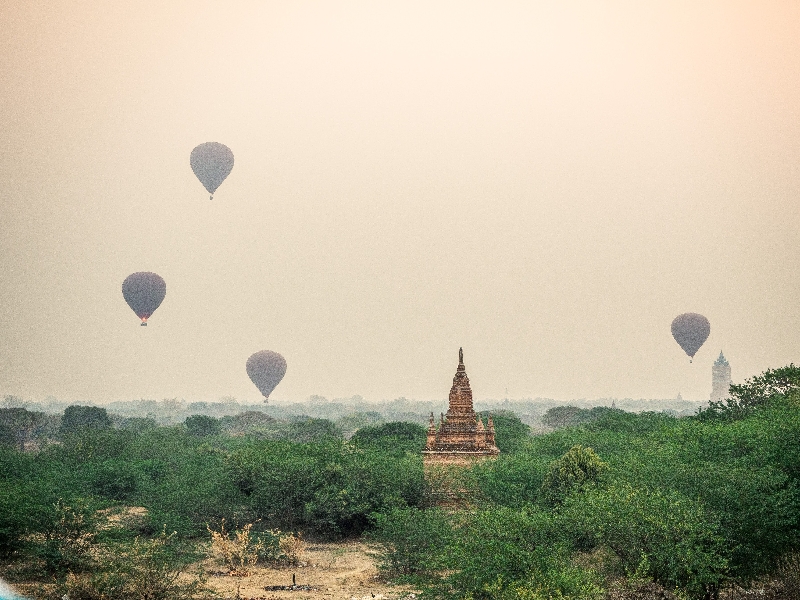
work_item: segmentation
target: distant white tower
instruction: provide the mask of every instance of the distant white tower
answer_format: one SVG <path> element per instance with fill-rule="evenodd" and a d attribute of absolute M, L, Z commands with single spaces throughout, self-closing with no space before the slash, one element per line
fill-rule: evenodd
<path fill-rule="evenodd" d="M 729 363 L 725 358 L 721 350 L 719 357 L 712 366 L 712 390 L 710 398 L 711 401 L 719 401 L 729 397 L 729 388 L 731 384 L 731 368 Z"/>

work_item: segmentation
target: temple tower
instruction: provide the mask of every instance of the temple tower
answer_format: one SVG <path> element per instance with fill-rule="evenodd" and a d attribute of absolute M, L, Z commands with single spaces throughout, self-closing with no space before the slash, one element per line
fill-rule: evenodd
<path fill-rule="evenodd" d="M 449 407 L 446 415 L 441 415 L 438 428 L 435 423 L 433 413 L 431 413 L 427 435 L 427 441 L 423 456 L 425 463 L 467 463 L 482 459 L 495 457 L 500 453 L 495 443 L 495 433 L 493 421 L 490 416 L 486 426 L 474 410 L 471 388 L 463 360 L 463 350 L 459 348 L 459 361 L 449 396 Z"/>
<path fill-rule="evenodd" d="M 719 357 L 712 366 L 712 391 L 710 397 L 710 401 L 720 401 L 729 397 L 729 388 L 731 384 L 731 368 L 729 363 L 725 358 L 721 350 Z"/>

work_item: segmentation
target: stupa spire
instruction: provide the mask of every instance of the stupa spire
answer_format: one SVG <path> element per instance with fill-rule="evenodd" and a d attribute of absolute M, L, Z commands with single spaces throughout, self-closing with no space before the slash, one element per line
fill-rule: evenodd
<path fill-rule="evenodd" d="M 459 362 L 453 381 L 449 396 L 449 407 L 447 413 L 443 415 L 438 428 L 433 434 L 429 433 L 428 441 L 425 452 L 426 460 L 445 460 L 495 456 L 499 452 L 494 443 L 493 434 L 493 424 L 490 418 L 488 430 L 484 425 L 478 414 L 474 411 L 472 392 L 463 359 L 463 348 L 459 348 Z"/>

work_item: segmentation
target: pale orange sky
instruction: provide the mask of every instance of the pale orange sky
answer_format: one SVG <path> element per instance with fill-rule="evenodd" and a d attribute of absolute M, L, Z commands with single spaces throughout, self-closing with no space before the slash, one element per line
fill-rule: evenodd
<path fill-rule="evenodd" d="M 269 401 L 301 400 L 310 395 L 430 399 L 446 397 L 461 345 L 476 398 L 568 398 L 633 397 L 708 399 L 711 363 L 723 349 L 738 380 L 800 359 L 800 4 L 796 2 L 599 2 L 154 2 L 102 3 L 54 1 L 3 3 L 0 7 L 0 172 L 5 183 L 0 211 L 0 394 L 94 402 L 136 398 L 259 401 L 243 365 L 250 353 L 267 348 L 285 355 L 289 370 Z M 145 330 L 123 300 L 119 286 L 128 273 L 154 270 L 167 281 L 167 297 Z M 229 145 L 236 165 L 212 202 L 188 166 L 191 148 L 209 140 Z M 670 335 L 670 320 L 684 311 L 702 312 L 711 321 L 711 335 L 691 365 Z"/>

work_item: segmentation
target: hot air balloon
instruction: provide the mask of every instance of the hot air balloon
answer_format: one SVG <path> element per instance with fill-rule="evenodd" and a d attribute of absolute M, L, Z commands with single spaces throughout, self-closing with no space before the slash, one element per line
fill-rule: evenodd
<path fill-rule="evenodd" d="M 159 306 L 162 302 L 166 293 L 166 285 L 164 279 L 155 273 L 149 272 L 137 272 L 128 276 L 122 284 L 123 297 L 129 306 L 142 321 L 141 326 L 147 326 L 147 320 Z"/>
<path fill-rule="evenodd" d="M 225 145 L 215 142 L 208 142 L 199 145 L 192 150 L 190 157 L 190 164 L 194 173 L 210 194 L 210 199 L 213 199 L 213 194 L 230 173 L 234 165 L 234 157 L 232 151 Z"/>
<path fill-rule="evenodd" d="M 247 374 L 259 390 L 264 396 L 266 402 L 270 394 L 283 378 L 286 372 L 287 364 L 283 356 L 275 352 L 268 350 L 262 350 L 251 355 L 248 359 L 246 365 Z"/>
<path fill-rule="evenodd" d="M 685 313 L 678 316 L 672 321 L 671 330 L 673 337 L 690 358 L 690 363 L 695 354 L 707 339 L 710 333 L 710 324 L 707 318 L 702 315 L 695 313 Z"/>

